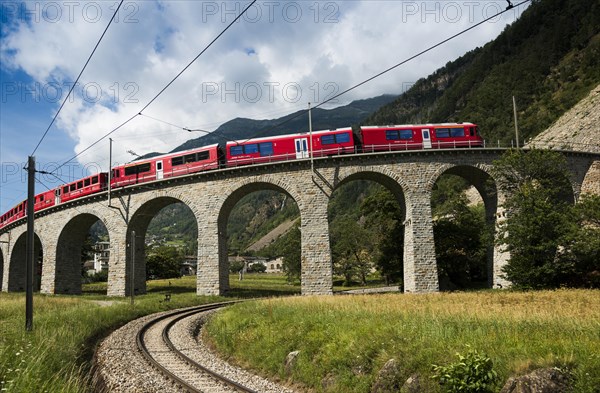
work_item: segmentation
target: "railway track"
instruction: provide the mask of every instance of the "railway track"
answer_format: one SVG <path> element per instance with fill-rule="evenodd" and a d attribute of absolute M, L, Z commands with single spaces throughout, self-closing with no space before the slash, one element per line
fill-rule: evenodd
<path fill-rule="evenodd" d="M 205 345 L 201 339 L 203 326 L 211 313 L 220 308 L 237 302 L 233 301 L 199 306 L 147 316 L 132 321 L 113 332 L 101 342 L 96 351 L 94 362 L 93 383 L 98 393 L 203 392 L 208 393 L 249 392 L 272 393 L 295 393 L 291 389 L 273 382 L 226 362 Z"/>
<path fill-rule="evenodd" d="M 233 380 L 199 363 L 186 354 L 190 348 L 181 348 L 176 340 L 172 340 L 170 336 L 172 331 L 177 324 L 184 320 L 195 316 L 199 313 L 203 313 L 224 307 L 235 302 L 229 302 L 206 305 L 162 315 L 145 323 L 139 331 L 136 337 L 136 345 L 144 357 L 151 365 L 155 369 L 167 378 L 171 380 L 183 390 L 189 392 L 205 392 L 209 391 L 222 392 L 239 392 L 256 393 L 257 391 Z"/>

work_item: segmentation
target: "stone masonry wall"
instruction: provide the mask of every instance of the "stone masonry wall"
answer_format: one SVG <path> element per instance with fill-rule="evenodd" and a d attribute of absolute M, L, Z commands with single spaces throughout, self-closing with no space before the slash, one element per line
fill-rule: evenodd
<path fill-rule="evenodd" d="M 97 219 L 102 220 L 109 233 L 110 247 L 108 296 L 127 296 L 131 285 L 131 232 L 136 231 L 135 289 L 137 293 L 145 293 L 144 239 L 148 224 L 159 210 L 171 203 L 183 202 L 193 211 L 198 223 L 198 249 L 197 294 L 202 295 L 222 294 L 228 290 L 227 234 L 226 226 L 231 210 L 242 197 L 257 190 L 270 189 L 285 193 L 297 203 L 301 216 L 302 294 L 332 294 L 332 267 L 327 210 L 332 193 L 345 182 L 360 179 L 376 181 L 388 188 L 405 209 L 405 288 L 407 292 L 434 292 L 439 290 L 433 235 L 433 223 L 431 213 L 431 190 L 437 179 L 446 172 L 465 177 L 479 190 L 486 205 L 486 216 L 490 221 L 504 217 L 496 192 L 487 192 L 483 184 L 491 177 L 486 173 L 501 152 L 494 150 L 470 150 L 381 153 L 364 156 L 343 156 L 314 160 L 315 173 L 311 172 L 309 160 L 238 168 L 148 183 L 135 187 L 113 191 L 112 205 L 108 206 L 106 196 L 101 194 L 44 211 L 37 216 L 35 226 L 43 251 L 43 266 L 40 289 L 44 293 L 78 293 L 80 289 L 79 257 L 83 240 L 91 224 Z M 24 278 L 24 260 L 23 240 L 25 226 L 23 222 L 17 226 L 11 225 L 0 233 L 3 266 L 1 291 L 21 289 Z M 598 155 L 573 154 L 566 155 L 574 174 L 574 190 L 587 190 L 580 183 L 592 183 L 598 172 Z M 492 285 L 509 285 L 501 277 L 501 269 L 509 256 L 499 248 L 489 252 Z"/>

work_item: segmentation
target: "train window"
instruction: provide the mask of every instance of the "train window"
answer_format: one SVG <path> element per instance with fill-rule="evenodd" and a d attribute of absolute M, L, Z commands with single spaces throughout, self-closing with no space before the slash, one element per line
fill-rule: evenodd
<path fill-rule="evenodd" d="M 336 134 L 335 137 L 337 143 L 345 143 L 350 142 L 350 134 L 348 133 L 344 133 L 340 134 Z"/>
<path fill-rule="evenodd" d="M 437 138 L 449 138 L 450 136 L 450 129 L 435 129 L 435 134 Z"/>
<path fill-rule="evenodd" d="M 266 143 L 260 143 L 259 145 L 260 155 L 263 156 L 272 156 L 273 154 L 273 144 L 272 142 L 268 142 Z"/>
<path fill-rule="evenodd" d="M 76 189 L 76 184 L 71 184 L 69 187 L 69 191 L 75 191 Z"/>
<path fill-rule="evenodd" d="M 92 179 L 88 178 L 84 180 L 84 186 L 90 186 L 91 182 L 91 180 Z"/>
<path fill-rule="evenodd" d="M 386 140 L 395 140 L 399 139 L 398 132 L 397 130 L 386 130 Z"/>
<path fill-rule="evenodd" d="M 247 154 L 252 154 L 257 153 L 259 152 L 258 148 L 258 144 L 249 144 L 244 146 L 244 152 Z"/>
<path fill-rule="evenodd" d="M 184 162 L 187 163 L 195 162 L 196 160 L 196 155 L 194 154 L 189 154 L 184 156 Z"/>
<path fill-rule="evenodd" d="M 209 159 L 210 155 L 209 151 L 202 151 L 197 153 L 197 161 L 199 161 Z"/>
<path fill-rule="evenodd" d="M 63 187 L 63 193 L 67 193 L 69 191 L 69 187 L 68 186 L 64 186 L 66 187 Z"/>
<path fill-rule="evenodd" d="M 125 169 L 125 176 L 135 175 L 136 174 L 150 171 L 151 167 L 151 163 L 145 163 L 139 165 L 127 167 Z"/>
<path fill-rule="evenodd" d="M 184 164 L 184 157 L 182 156 L 178 156 L 180 157 L 173 157 L 171 160 L 171 162 L 172 166 L 176 166 Z"/>
<path fill-rule="evenodd" d="M 111 177 L 116 178 L 120 177 L 120 170 L 118 169 L 113 169 L 113 176 Z"/>
<path fill-rule="evenodd" d="M 97 184 L 98 182 L 98 176 L 94 176 L 91 180 L 92 185 L 93 184 Z"/>
<path fill-rule="evenodd" d="M 77 184 L 77 189 L 79 189 L 83 187 L 83 181 L 78 181 Z"/>
<path fill-rule="evenodd" d="M 474 131 L 474 127 L 470 127 L 469 130 L 469 136 L 473 136 L 475 135 Z"/>
<path fill-rule="evenodd" d="M 40 195 L 39 202 L 40 200 L 40 202 L 44 200 L 44 195 Z"/>
<path fill-rule="evenodd" d="M 399 135 L 400 139 L 404 140 L 408 139 L 412 139 L 413 135 L 413 131 L 411 130 L 399 130 Z"/>
<path fill-rule="evenodd" d="M 450 129 L 451 136 L 454 137 L 464 137 L 465 135 L 465 129 L 461 127 L 462 128 L 454 128 Z"/>
<path fill-rule="evenodd" d="M 335 142 L 334 135 L 325 135 L 321 137 L 321 141 L 323 145 L 325 145 L 334 144 Z"/>
<path fill-rule="evenodd" d="M 243 146 L 239 145 L 235 146 L 232 146 L 230 149 L 230 153 L 232 156 L 237 155 L 242 155 L 243 153 Z"/>

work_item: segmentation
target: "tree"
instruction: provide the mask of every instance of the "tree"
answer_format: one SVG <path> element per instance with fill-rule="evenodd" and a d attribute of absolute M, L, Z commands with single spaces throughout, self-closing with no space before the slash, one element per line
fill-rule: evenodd
<path fill-rule="evenodd" d="M 181 276 L 180 271 L 182 257 L 176 248 L 167 246 L 158 246 L 148 250 L 146 262 L 146 273 L 147 279 L 154 278 L 160 278 L 164 279 L 169 278 L 177 278 Z"/>
<path fill-rule="evenodd" d="M 299 228 L 299 224 L 296 224 L 285 236 L 283 250 L 283 270 L 286 275 L 288 282 L 292 282 L 296 279 L 300 279 L 301 273 L 301 233 Z"/>
<path fill-rule="evenodd" d="M 573 214 L 569 229 L 563 238 L 563 242 L 565 249 L 565 258 L 569 258 L 573 264 L 572 275 L 569 280 L 570 285 L 579 287 L 600 288 L 600 196 L 596 195 L 585 195 L 572 209 Z"/>
<path fill-rule="evenodd" d="M 402 210 L 398 202 L 392 193 L 385 189 L 382 189 L 374 194 L 365 198 L 361 204 L 360 209 L 365 218 L 365 227 L 373 233 L 375 246 L 373 253 L 373 260 L 375 265 L 385 280 L 386 284 L 401 281 L 403 277 L 403 247 L 404 231 Z"/>
<path fill-rule="evenodd" d="M 372 232 L 364 228 L 361 224 L 354 220 L 349 216 L 341 216 L 332 227 L 331 241 L 332 245 L 332 252 L 334 268 L 334 273 L 344 277 L 344 285 L 350 285 L 356 276 L 364 286 L 366 283 L 366 277 L 372 267 L 371 257 L 370 256 L 373 250 L 373 239 Z"/>
<path fill-rule="evenodd" d="M 485 236 L 486 228 L 482 205 L 472 207 L 468 206 L 464 194 L 454 196 L 451 210 L 447 210 L 447 214 L 437 218 L 434 222 L 434 232 L 436 255 L 440 285 L 440 289 L 463 288 L 472 287 L 487 281 L 487 266 Z"/>
<path fill-rule="evenodd" d="M 503 270 L 505 277 L 517 287 L 532 288 L 554 288 L 569 282 L 568 277 L 573 275 L 573 264 L 565 252 L 559 252 L 561 244 L 570 227 L 571 209 L 569 202 L 570 186 L 565 158 L 560 153 L 540 150 L 525 151 L 521 150 L 509 150 L 494 164 L 493 173 L 499 189 L 509 192 L 503 206 L 507 212 L 507 219 L 501 224 L 498 239 L 510 254 L 510 258 Z"/>
<path fill-rule="evenodd" d="M 254 263 L 249 266 L 248 271 L 250 273 L 263 273 L 265 272 L 267 268 L 266 268 L 265 264 L 261 263 Z"/>

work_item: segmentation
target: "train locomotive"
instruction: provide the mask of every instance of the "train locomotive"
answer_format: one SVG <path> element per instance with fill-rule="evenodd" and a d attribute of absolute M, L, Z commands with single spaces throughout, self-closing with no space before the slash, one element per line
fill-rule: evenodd
<path fill-rule="evenodd" d="M 128 164 L 116 166 L 111 169 L 110 184 L 112 189 L 120 188 L 141 183 L 223 168 L 288 160 L 306 159 L 311 157 L 324 157 L 343 154 L 369 153 L 402 150 L 484 147 L 484 142 L 475 123 L 441 123 L 437 124 L 379 126 L 362 126 L 355 133 L 351 127 L 337 129 L 275 136 L 227 142 L 223 148 L 217 144 L 158 156 Z M 108 188 L 109 177 L 107 172 L 103 172 L 63 185 L 35 196 L 34 211 L 38 211 L 76 199 L 104 191 Z M 0 217 L 0 228 L 26 216 L 27 201 L 23 201 Z"/>

